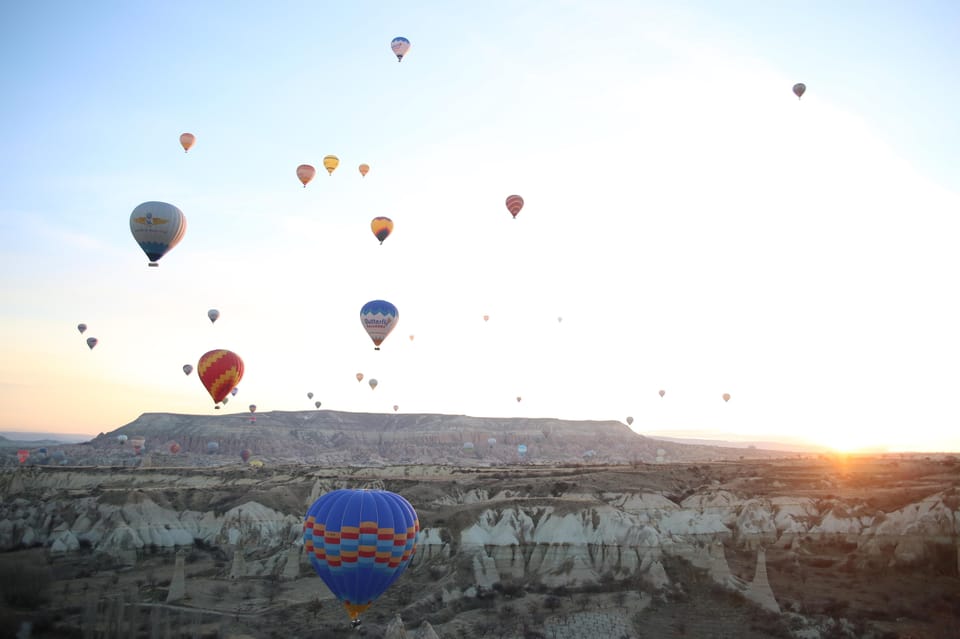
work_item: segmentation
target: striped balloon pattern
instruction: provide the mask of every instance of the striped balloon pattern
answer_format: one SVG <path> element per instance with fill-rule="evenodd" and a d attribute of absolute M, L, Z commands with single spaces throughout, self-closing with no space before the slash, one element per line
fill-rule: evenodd
<path fill-rule="evenodd" d="M 375 217 L 371 222 L 371 229 L 374 234 L 381 244 L 392 232 L 394 225 L 390 218 L 381 216 L 379 217 Z"/>
<path fill-rule="evenodd" d="M 523 207 L 524 201 L 522 197 L 518 195 L 511 195 L 506 198 L 506 206 L 508 210 L 515 219 L 516 217 Z"/>
<path fill-rule="evenodd" d="M 227 349 L 215 349 L 204 354 L 200 359 L 197 366 L 198 375 L 216 405 L 223 402 L 234 388 L 238 385 L 242 378 L 244 369 L 243 362 L 239 356 Z"/>
<path fill-rule="evenodd" d="M 360 315 L 363 326 L 375 345 L 375 350 L 380 350 L 380 346 L 396 325 L 399 318 L 397 308 L 392 304 L 383 300 L 374 300 L 367 303 L 361 308 Z"/>
<path fill-rule="evenodd" d="M 315 501 L 306 514 L 303 530 L 304 547 L 317 574 L 344 605 L 354 625 L 359 624 L 359 616 L 396 581 L 408 566 L 415 552 L 419 523 L 415 510 L 405 498 L 392 492 L 380 490 L 340 489 L 325 494 Z"/>
<path fill-rule="evenodd" d="M 181 241 L 185 233 L 187 220 L 180 209 L 168 203 L 151 201 L 140 204 L 132 212 L 130 218 L 130 226 L 131 232 L 135 239 L 149 259 L 149 266 L 158 266 L 158 261 Z"/>
<path fill-rule="evenodd" d="M 410 49 L 410 41 L 404 37 L 395 37 L 391 42 L 391 49 L 397 57 L 399 63 Z"/>

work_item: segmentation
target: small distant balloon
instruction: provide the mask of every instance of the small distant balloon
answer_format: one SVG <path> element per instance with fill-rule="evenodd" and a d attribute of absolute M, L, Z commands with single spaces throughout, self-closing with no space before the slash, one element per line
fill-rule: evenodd
<path fill-rule="evenodd" d="M 184 365 L 183 365 L 182 369 L 185 375 L 189 376 L 192 372 L 194 367 L 190 364 L 186 364 Z"/>
<path fill-rule="evenodd" d="M 398 411 L 399 407 L 398 405 L 393 405 L 393 409 L 396 413 Z"/>
<path fill-rule="evenodd" d="M 364 178 L 368 172 L 370 168 L 369 165 L 364 163 L 365 164 L 360 164 L 358 168 L 360 173 Z"/>
<path fill-rule="evenodd" d="M 363 373 L 357 373 L 356 376 L 357 381 L 360 382 L 362 381 L 364 377 Z"/>
<path fill-rule="evenodd" d="M 806 90 L 806 87 L 804 83 L 798 83 L 793 86 L 793 93 L 798 97 L 798 101 L 802 97 Z"/>
<path fill-rule="evenodd" d="M 82 334 L 87 330 L 87 326 L 85 323 L 81 323 L 76 326 L 81 335 Z"/>
<path fill-rule="evenodd" d="M 215 323 L 220 316 L 220 312 L 216 309 L 211 309 L 207 311 L 207 315 L 211 323 Z"/>
<path fill-rule="evenodd" d="M 722 397 L 725 402 L 727 402 L 730 400 L 731 396 L 729 393 L 724 393 Z"/>
<path fill-rule="evenodd" d="M 497 441 L 495 438 L 491 437 L 487 439 L 488 447 L 492 447 L 491 448 L 496 445 Z"/>
<path fill-rule="evenodd" d="M 406 55 L 410 48 L 410 42 L 407 38 L 397 36 L 391 42 L 391 48 L 396 57 L 400 63 L 405 55 Z"/>
<path fill-rule="evenodd" d="M 414 341 L 414 338 L 415 336 L 411 334 L 409 337 L 410 341 Z"/>
<path fill-rule="evenodd" d="M 339 160 L 337 156 L 333 155 L 326 155 L 323 160 L 323 164 L 324 168 L 328 171 L 328 174 L 332 176 L 333 172 L 337 168 L 339 164 Z"/>
<path fill-rule="evenodd" d="M 371 379 L 370 379 L 368 383 L 371 389 L 373 390 L 378 386 L 378 382 L 377 379 L 373 378 Z"/>
<path fill-rule="evenodd" d="M 22 464 L 29 458 L 30 454 L 29 450 L 21 449 L 17 451 L 17 455 L 19 463 Z"/>
<path fill-rule="evenodd" d="M 119 434 L 116 438 L 121 444 L 126 443 L 128 439 L 128 436 L 124 434 Z"/>
<path fill-rule="evenodd" d="M 322 404 L 321 401 L 316 401 L 314 402 L 315 408 L 319 409 L 320 408 Z"/>
<path fill-rule="evenodd" d="M 489 315 L 485 315 L 484 314 L 483 319 L 485 322 L 489 321 L 490 317 Z"/>
<path fill-rule="evenodd" d="M 392 220 L 389 217 L 375 217 L 371 222 L 371 229 L 376 238 L 383 244 L 384 240 L 390 235 L 394 227 Z"/>
<path fill-rule="evenodd" d="M 626 418 L 626 423 L 631 426 L 634 421 L 634 419 L 631 415 Z"/>
<path fill-rule="evenodd" d="M 517 395 L 516 400 L 518 403 L 521 402 L 522 398 L 521 396 L 518 396 Z"/>
<path fill-rule="evenodd" d="M 522 197 L 518 195 L 511 195 L 506 198 L 506 207 L 515 220 L 516 217 L 523 207 L 524 201 Z"/>
<path fill-rule="evenodd" d="M 240 456 L 243 462 L 245 463 L 250 460 L 251 455 L 251 451 L 249 449 L 245 449 L 241 451 Z"/>
<path fill-rule="evenodd" d="M 215 441 L 211 441 L 207 443 L 206 448 L 208 454 L 213 454 L 219 450 L 219 443 Z"/>
<path fill-rule="evenodd" d="M 661 389 L 661 390 L 658 391 L 659 396 L 662 398 L 664 397 L 666 391 Z"/>
<path fill-rule="evenodd" d="M 314 393 L 312 392 L 308 392 L 307 395 L 308 399 L 313 399 L 314 395 Z"/>
<path fill-rule="evenodd" d="M 563 319 L 562 317 L 558 317 L 557 319 L 558 323 L 562 323 Z"/>
<path fill-rule="evenodd" d="M 91 351 L 98 343 L 98 339 L 94 337 L 90 337 L 86 339 L 86 343 Z"/>
<path fill-rule="evenodd" d="M 315 177 L 316 170 L 312 165 L 306 164 L 302 164 L 297 167 L 296 172 L 298 178 L 305 188 L 310 181 Z"/>
<path fill-rule="evenodd" d="M 252 414 L 256 412 L 257 408 L 256 404 L 250 404 L 248 408 L 249 408 L 249 412 Z"/>
<path fill-rule="evenodd" d="M 181 145 L 184 149 L 185 153 L 189 151 L 195 143 L 196 139 L 195 135 L 189 132 L 181 133 L 179 140 Z"/>
<path fill-rule="evenodd" d="M 170 444 L 169 449 L 171 453 L 176 454 L 181 450 L 181 446 L 176 442 L 174 442 Z"/>
<path fill-rule="evenodd" d="M 238 387 L 234 387 L 231 391 L 231 396 L 236 396 L 236 395 L 238 392 Z"/>

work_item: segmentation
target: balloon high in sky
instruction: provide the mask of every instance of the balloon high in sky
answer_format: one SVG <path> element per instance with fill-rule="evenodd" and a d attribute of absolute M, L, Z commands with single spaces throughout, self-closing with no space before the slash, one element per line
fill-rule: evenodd
<path fill-rule="evenodd" d="M 948 292 L 960 267 L 960 170 L 959 87 L 951 61 L 960 59 L 955 4 L 770 4 L 740 7 L 698 0 L 652 12 L 640 2 L 498 4 L 451 8 L 441 3 L 399 5 L 378 11 L 280 1 L 272 11 L 224 10 L 220 3 L 133 3 L 120 9 L 65 3 L 52 13 L 22 2 L 3 13 L 7 92 L 0 104 L 5 131 L 0 182 L 1 294 L 0 429 L 105 433 L 148 412 L 249 416 L 310 409 L 322 398 L 324 409 L 377 413 L 403 412 L 621 422 L 630 414 L 639 433 L 694 430 L 778 439 L 800 437 L 840 448 L 960 449 L 957 315 Z M 244 357 L 243 402 L 218 403 L 181 367 L 224 345 Z M 373 299 L 403 310 L 405 339 L 389 339 L 381 325 L 357 323 L 357 310 Z M 385 215 L 397 225 L 381 245 L 370 220 Z M 223 312 L 214 325 L 203 315 L 212 305 Z M 203 25 L 203 38 L 183 31 L 184 24 Z M 185 131 L 195 136 L 188 150 L 178 139 Z M 513 215 L 511 194 L 526 201 Z M 323 158 L 336 154 L 332 175 Z"/>

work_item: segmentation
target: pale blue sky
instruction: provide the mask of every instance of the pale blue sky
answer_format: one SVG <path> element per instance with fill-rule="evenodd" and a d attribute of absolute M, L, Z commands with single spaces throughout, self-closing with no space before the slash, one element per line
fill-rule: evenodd
<path fill-rule="evenodd" d="M 810 438 L 829 444 L 960 449 L 955 290 L 958 193 L 960 6 L 950 2 L 653 2 L 589 2 L 395 3 L 8 3 L 0 9 L 0 107 L 6 152 L 0 158 L 0 267 L 4 269 L 0 398 L 7 407 L 2 428 L 94 432 L 119 426 L 146 411 L 214 413 L 198 380 L 179 371 L 211 348 L 232 348 L 248 368 L 231 410 L 307 409 L 307 390 L 333 409 L 432 412 L 604 419 L 635 417 L 636 430 L 698 429 Z M 147 199 L 170 202 L 183 209 L 189 224 L 183 242 L 151 270 L 127 228 L 130 210 Z M 399 306 L 401 322 L 376 354 L 357 318 L 362 303 L 380 297 Z M 397 230 L 381 247 L 367 226 L 376 214 L 393 217 Z M 399 34 L 413 42 L 407 58 L 398 65 L 388 45 Z M 85 321 L 102 343 L 89 353 L 74 325 Z M 306 161 L 321 171 L 305 190 L 293 170 Z M 502 204 L 512 192 L 528 202 L 515 221 Z M 319 168 L 328 152 L 342 159 L 332 178 Z M 188 155 L 177 144 L 183 130 L 198 135 Z M 356 371 L 381 381 L 376 392 L 355 382 Z M 796 81 L 809 86 L 801 102 L 789 90 Z M 214 327 L 205 318 L 212 306 L 223 314 Z M 355 169 L 363 161 L 372 167 L 365 179 Z"/>

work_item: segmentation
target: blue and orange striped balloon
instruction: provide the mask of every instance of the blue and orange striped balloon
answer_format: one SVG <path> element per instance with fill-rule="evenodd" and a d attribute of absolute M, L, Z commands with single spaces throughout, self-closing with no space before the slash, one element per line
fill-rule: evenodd
<path fill-rule="evenodd" d="M 359 625 L 359 615 L 387 590 L 409 565 L 415 551 L 419 525 L 417 514 L 408 501 L 396 493 L 380 490 L 341 489 L 327 493 L 316 500 L 307 512 L 303 529 L 304 546 L 314 569 L 331 591 L 344 605 L 354 625 Z"/>

